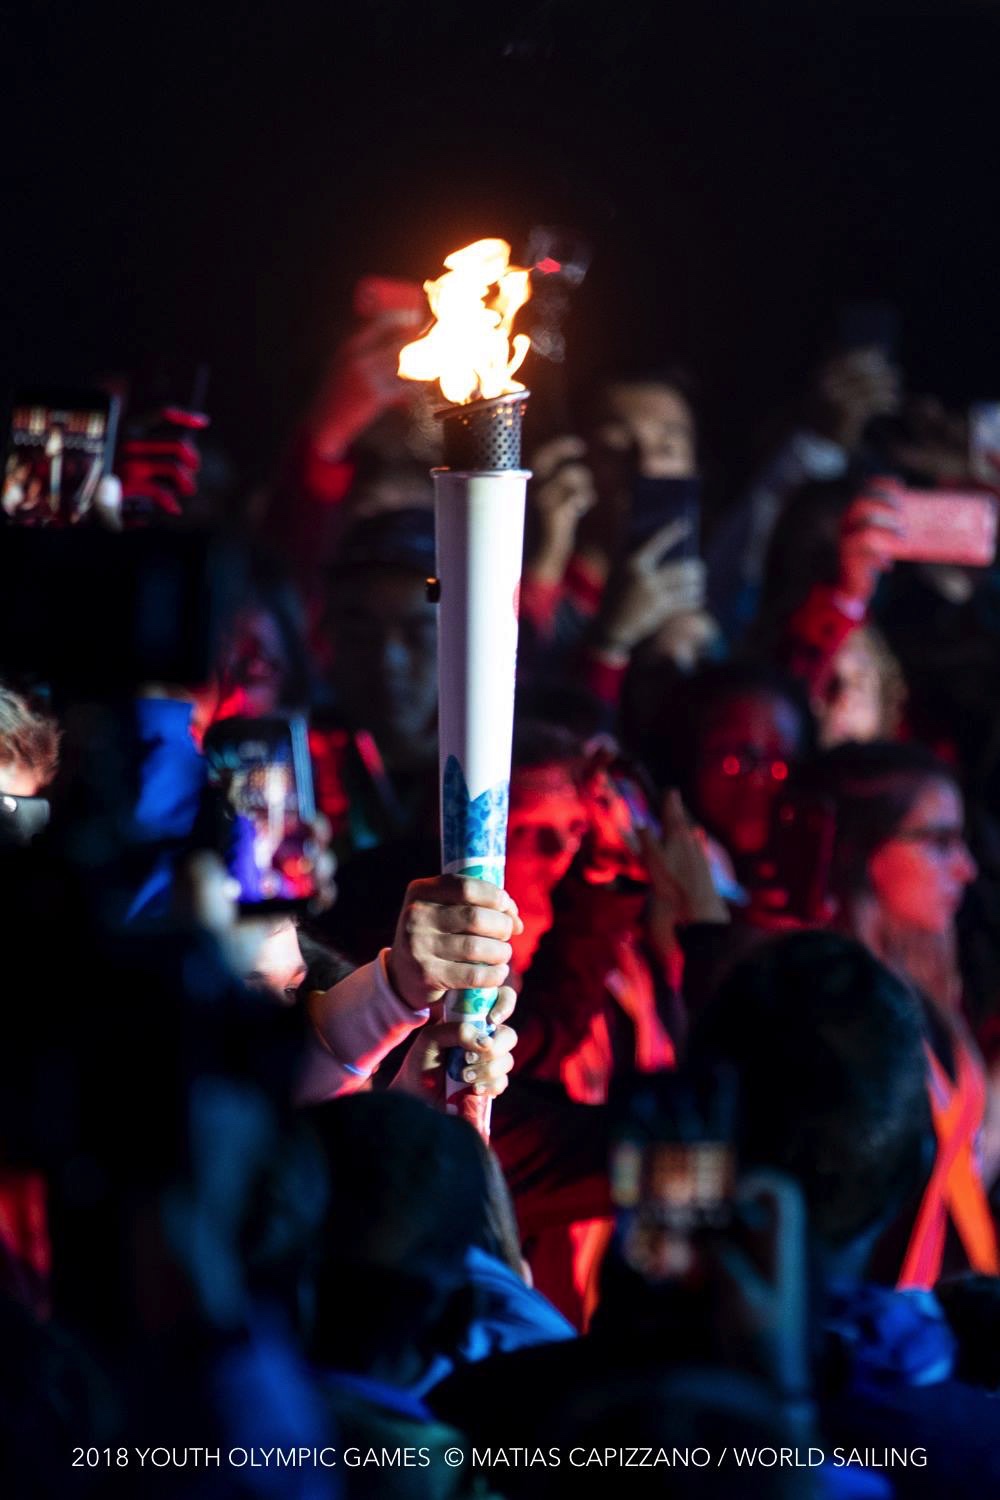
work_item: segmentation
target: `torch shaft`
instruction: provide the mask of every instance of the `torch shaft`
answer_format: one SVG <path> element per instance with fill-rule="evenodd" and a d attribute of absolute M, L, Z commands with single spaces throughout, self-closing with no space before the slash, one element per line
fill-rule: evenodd
<path fill-rule="evenodd" d="M 470 875 L 503 887 L 517 642 L 517 601 L 521 567 L 527 472 L 512 469 L 490 473 L 443 470 L 434 472 L 439 594 L 439 716 L 442 860 L 444 872 Z M 469 1119 L 486 1136 L 489 1123 L 488 1103 L 462 1082 L 460 1051 L 454 1068 L 449 1067 L 446 1108 Z M 472 1019 L 484 1029 L 496 990 L 452 991 L 445 1008 L 452 1019 Z"/>

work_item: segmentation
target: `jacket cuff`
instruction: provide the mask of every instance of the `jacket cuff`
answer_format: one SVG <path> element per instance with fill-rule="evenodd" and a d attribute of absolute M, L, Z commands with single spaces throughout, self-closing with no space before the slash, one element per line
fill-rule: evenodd
<path fill-rule="evenodd" d="M 390 983 L 387 966 L 388 949 L 383 949 L 376 960 L 358 969 L 330 989 L 313 995 L 309 1005 L 310 1037 L 308 1054 L 297 1094 L 299 1104 L 316 1103 L 342 1093 L 353 1092 L 363 1087 L 384 1058 L 429 1019 L 429 1008 L 414 1010 L 397 996 Z"/>

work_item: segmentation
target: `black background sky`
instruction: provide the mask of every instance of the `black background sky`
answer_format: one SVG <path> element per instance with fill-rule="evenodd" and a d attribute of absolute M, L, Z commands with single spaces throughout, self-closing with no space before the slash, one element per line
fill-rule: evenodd
<path fill-rule="evenodd" d="M 80 0 L 0 0 L 0 99 L 4 145 L 0 202 L 0 365 L 6 380 L 65 379 L 165 358 L 175 365 L 179 397 L 198 358 L 212 363 L 210 405 L 227 442 L 250 469 L 266 468 L 346 317 L 354 279 L 363 272 L 433 276 L 445 251 L 482 234 L 503 234 L 518 248 L 532 222 L 575 223 L 593 239 L 596 260 L 573 316 L 571 354 L 578 372 L 607 360 L 681 356 L 701 370 L 715 427 L 737 460 L 759 415 L 792 388 L 841 297 L 893 297 L 905 312 L 903 351 L 911 383 L 955 397 L 1000 396 L 1000 16 L 993 4 L 692 4 L 638 0 L 524 0 L 509 11 L 474 3 L 270 3 L 105 6 Z"/>

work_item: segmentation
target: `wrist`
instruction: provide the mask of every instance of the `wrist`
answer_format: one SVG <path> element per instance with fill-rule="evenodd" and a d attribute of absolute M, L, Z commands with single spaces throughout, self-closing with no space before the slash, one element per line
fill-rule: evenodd
<path fill-rule="evenodd" d="M 394 948 L 383 950 L 382 956 L 385 974 L 390 988 L 397 999 L 410 1010 L 417 1011 L 424 1009 L 427 1003 L 426 999 L 422 996 L 415 1000 L 408 992 L 407 987 L 400 974 Z"/>
<path fill-rule="evenodd" d="M 861 578 L 850 572 L 841 572 L 833 593 L 834 602 L 845 613 L 856 619 L 862 618 L 866 612 L 874 591 L 873 581 L 867 577 Z"/>
<path fill-rule="evenodd" d="M 832 603 L 840 612 L 859 624 L 866 615 L 870 599 L 870 594 L 866 594 L 849 584 L 842 581 L 832 593 Z"/>
<path fill-rule="evenodd" d="M 544 543 L 534 551 L 527 563 L 525 571 L 534 578 L 545 583 L 558 584 L 563 581 L 572 551 L 572 543 L 556 546 Z"/>

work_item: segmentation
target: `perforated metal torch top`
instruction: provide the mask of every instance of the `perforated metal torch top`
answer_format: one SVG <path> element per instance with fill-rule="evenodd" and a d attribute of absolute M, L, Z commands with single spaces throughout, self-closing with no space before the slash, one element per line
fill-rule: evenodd
<path fill-rule="evenodd" d="M 521 469 L 521 441 L 523 417 L 530 392 L 522 391 L 487 400 L 474 401 L 466 405 L 449 407 L 436 413 L 443 425 L 445 465 L 452 470 L 487 472 Z"/>

